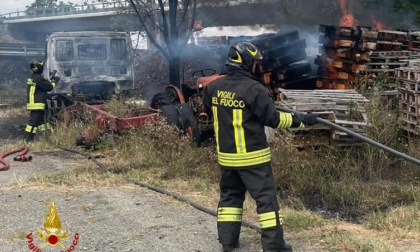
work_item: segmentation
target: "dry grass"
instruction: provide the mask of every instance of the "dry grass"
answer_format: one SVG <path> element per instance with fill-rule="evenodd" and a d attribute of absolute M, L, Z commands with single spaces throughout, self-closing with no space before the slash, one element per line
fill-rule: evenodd
<path fill-rule="evenodd" d="M 403 238 L 410 243 L 410 247 L 404 246 L 405 251 L 416 251 L 411 248 L 420 248 L 418 240 L 419 226 L 420 171 L 417 167 L 369 146 L 361 146 L 344 149 L 325 147 L 315 151 L 299 151 L 291 146 L 290 138 L 281 134 L 272 145 L 273 159 L 273 167 L 278 185 L 280 189 L 287 238 L 302 241 L 307 251 L 396 251 L 394 245 L 402 245 L 398 241 Z M 97 148 L 106 158 L 99 160 L 108 166 L 113 173 L 105 174 L 89 162 L 77 167 L 70 172 L 40 177 L 27 182 L 36 185 L 45 185 L 72 186 L 76 183 L 82 186 L 125 186 L 127 178 L 135 179 L 180 194 L 211 209 L 216 209 L 218 201 L 218 187 L 219 173 L 216 154 L 213 146 L 197 148 L 187 139 L 181 136 L 178 131 L 162 122 L 156 126 L 148 125 L 139 129 L 127 131 L 123 134 L 102 138 Z M 416 157 L 420 156 L 418 143 L 413 142 L 405 144 L 396 141 L 397 132 L 395 128 L 399 125 L 388 123 L 395 120 L 377 105 L 369 115 L 374 125 L 369 131 L 371 137 Z M 91 123 L 78 121 L 59 125 L 47 143 L 40 143 L 40 148 L 51 148 L 56 145 L 74 149 L 74 139 L 83 129 L 92 127 Z M 244 206 L 244 219 L 253 223 L 258 224 L 255 202 L 247 196 Z M 346 222 L 340 217 L 350 217 L 364 224 L 357 225 Z M 319 209 L 327 213 L 327 217 L 308 209 Z"/>
<path fill-rule="evenodd" d="M 70 187 L 108 187 L 121 186 L 127 184 L 127 181 L 121 176 L 117 174 L 108 174 L 104 173 L 96 166 L 90 162 L 86 162 L 76 166 L 71 170 L 63 172 L 50 174 L 48 175 L 36 176 L 28 180 L 26 184 L 28 186 L 43 186 L 48 185 Z"/>
<path fill-rule="evenodd" d="M 5 104 L 13 106 L 21 106 L 25 104 L 26 104 L 26 85 L 24 82 L 23 84 L 17 80 L 13 80 L 11 81 L 6 81 L 0 82 L 0 104 Z"/>
<path fill-rule="evenodd" d="M 18 106 L 20 107 L 1 109 L 0 107 L 0 118 L 9 117 L 22 117 L 29 118 L 29 113 L 24 106 Z"/>

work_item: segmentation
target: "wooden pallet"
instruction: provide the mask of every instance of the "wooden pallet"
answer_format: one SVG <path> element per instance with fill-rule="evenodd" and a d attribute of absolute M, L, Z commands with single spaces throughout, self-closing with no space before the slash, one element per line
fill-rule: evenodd
<path fill-rule="evenodd" d="M 373 52 L 370 54 L 370 58 L 378 57 L 383 58 L 411 58 L 413 57 L 420 56 L 420 53 L 407 50 L 404 50 L 400 51 L 377 51 Z"/>
<path fill-rule="evenodd" d="M 403 68 L 399 68 L 397 74 L 398 78 L 407 80 L 419 82 L 420 80 L 420 68 L 414 67 L 401 67 Z"/>
<path fill-rule="evenodd" d="M 289 90 L 279 89 L 278 102 L 279 105 L 303 112 L 312 112 L 321 113 L 323 118 L 362 134 L 366 132 L 366 127 L 369 125 L 365 108 L 370 101 L 358 93 L 354 90 Z M 335 141 L 342 141 L 355 140 L 345 133 L 330 129 L 329 130 L 330 138 Z M 305 130 L 299 129 L 290 130 L 296 132 L 316 130 L 325 130 L 329 129 L 322 125 L 317 125 L 313 127 L 307 127 Z"/>
<path fill-rule="evenodd" d="M 402 78 L 399 77 L 397 80 L 397 85 L 399 89 L 416 94 L 420 94 L 420 83 L 419 81 L 415 81 Z"/>
<path fill-rule="evenodd" d="M 411 104 L 420 106 L 420 95 L 406 90 L 407 89 L 403 89 L 399 88 L 398 91 L 399 99 L 400 103 L 406 103 L 411 105 Z"/>
<path fill-rule="evenodd" d="M 407 31 L 403 31 L 385 30 L 379 30 L 378 33 L 378 40 L 389 41 L 407 42 L 408 40 L 408 33 Z"/>
<path fill-rule="evenodd" d="M 409 44 L 409 49 L 415 51 L 420 51 L 420 41 L 410 41 Z"/>

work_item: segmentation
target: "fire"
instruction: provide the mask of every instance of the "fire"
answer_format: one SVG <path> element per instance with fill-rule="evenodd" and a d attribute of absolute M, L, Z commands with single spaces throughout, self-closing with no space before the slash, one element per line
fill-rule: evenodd
<path fill-rule="evenodd" d="M 358 22 L 357 21 L 351 13 L 349 13 L 346 7 L 347 0 L 339 0 L 340 4 L 340 8 L 342 13 L 342 17 L 340 22 L 340 26 L 351 27 L 357 25 Z"/>
<path fill-rule="evenodd" d="M 372 13 L 371 17 L 372 23 L 373 23 L 376 30 L 380 30 L 389 29 L 388 27 L 377 20 L 376 19 L 374 15 Z"/>

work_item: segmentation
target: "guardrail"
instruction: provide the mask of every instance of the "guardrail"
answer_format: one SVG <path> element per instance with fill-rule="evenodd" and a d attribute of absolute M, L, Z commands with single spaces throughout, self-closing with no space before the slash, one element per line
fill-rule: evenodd
<path fill-rule="evenodd" d="M 43 56 L 45 53 L 45 49 L 44 47 L 29 45 L 20 45 L 3 43 L 1 44 L 0 45 L 0 56 L 28 56 Z"/>
<path fill-rule="evenodd" d="M 125 0 L 119 1 L 105 2 L 95 3 L 91 3 L 75 5 L 69 5 L 63 7 L 59 6 L 40 8 L 31 12 L 24 11 L 20 11 L 3 14 L 0 14 L 0 19 L 13 19 L 33 17 L 37 17 L 54 16 L 74 14 L 89 13 L 100 12 L 105 11 L 116 10 L 122 7 L 127 7 L 130 3 Z"/>
<path fill-rule="evenodd" d="M 56 6 L 52 8 L 40 8 L 32 12 L 22 11 L 0 14 L 0 19 L 16 19 L 21 18 L 36 17 L 55 16 L 72 14 L 91 13 L 103 11 L 116 10 L 122 7 L 126 7 L 130 6 L 130 2 L 126 0 L 115 0 L 117 1 L 92 3 L 69 5 L 64 7 Z M 230 0 L 228 3 L 220 4 L 219 7 L 226 4 L 230 6 L 245 4 L 271 3 L 278 1 L 276 0 Z"/>

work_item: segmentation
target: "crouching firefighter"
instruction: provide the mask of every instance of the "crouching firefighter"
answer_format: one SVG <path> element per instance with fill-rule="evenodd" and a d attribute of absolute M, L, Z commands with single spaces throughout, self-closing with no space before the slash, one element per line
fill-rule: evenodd
<path fill-rule="evenodd" d="M 227 75 L 210 83 L 204 90 L 203 95 L 204 104 L 213 118 L 215 135 L 217 144 L 218 161 L 221 172 L 220 189 L 220 200 L 218 205 L 217 224 L 219 241 L 222 245 L 224 252 L 232 251 L 239 246 L 239 240 L 245 195 L 248 191 L 257 204 L 257 211 L 262 232 L 261 239 L 262 247 L 264 252 L 291 252 L 293 248 L 284 241 L 283 221 L 276 195 L 276 187 L 271 166 L 271 154 L 264 130 L 265 126 L 276 128 L 303 127 L 307 125 L 313 125 L 317 123 L 318 114 L 306 114 L 302 115 L 277 111 L 274 102 L 263 85 L 256 78 L 262 56 L 258 49 L 252 44 L 247 42 L 237 42 L 230 47 L 226 64 L 228 69 Z"/>
<path fill-rule="evenodd" d="M 29 121 L 25 129 L 25 141 L 32 141 L 34 138 L 37 131 L 41 131 L 50 130 L 52 126 L 48 123 L 47 116 L 46 105 L 48 97 L 48 92 L 54 89 L 56 85 L 60 79 L 59 77 L 52 77 L 51 81 L 45 79 L 42 75 L 44 65 L 44 61 L 37 60 L 33 60 L 30 64 L 31 71 L 34 72 L 27 78 L 27 110 L 30 111 L 30 116 Z"/>

